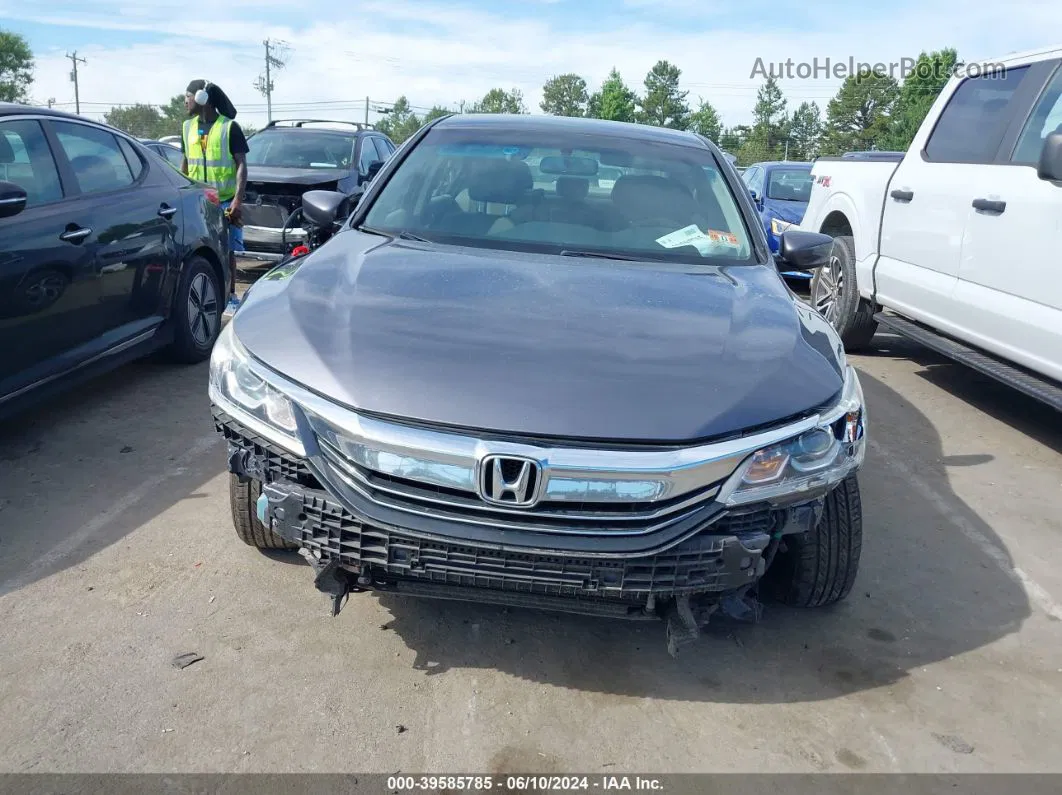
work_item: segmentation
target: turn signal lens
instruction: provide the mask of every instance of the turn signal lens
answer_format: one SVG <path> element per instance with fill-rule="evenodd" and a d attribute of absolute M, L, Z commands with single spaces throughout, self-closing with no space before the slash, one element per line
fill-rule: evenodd
<path fill-rule="evenodd" d="M 784 471 L 789 459 L 789 455 L 779 447 L 774 447 L 758 451 L 754 454 L 743 478 L 744 482 L 750 484 L 759 484 L 771 482 L 780 477 Z"/>

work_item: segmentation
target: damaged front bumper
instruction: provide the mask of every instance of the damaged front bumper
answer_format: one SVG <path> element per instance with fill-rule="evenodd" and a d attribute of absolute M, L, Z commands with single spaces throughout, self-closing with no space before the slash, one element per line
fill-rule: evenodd
<path fill-rule="evenodd" d="M 329 485 L 329 475 L 309 456 L 303 458 L 277 447 L 215 407 L 215 424 L 229 442 L 228 469 L 239 478 L 261 481 L 262 487 L 256 508 L 260 522 L 299 551 L 316 572 L 315 586 L 333 599 L 333 614 L 338 613 L 350 592 L 375 591 L 629 619 L 666 619 L 672 650 L 697 636 L 699 627 L 718 609 L 740 619 L 752 609 L 744 598 L 764 574 L 783 535 L 809 531 L 821 517 L 822 497 L 782 507 L 748 506 L 737 511 L 711 505 L 679 535 L 663 538 L 539 537 L 537 546 L 513 543 L 505 532 L 474 538 L 458 526 L 443 534 L 408 521 L 404 526 L 362 509 Z"/>

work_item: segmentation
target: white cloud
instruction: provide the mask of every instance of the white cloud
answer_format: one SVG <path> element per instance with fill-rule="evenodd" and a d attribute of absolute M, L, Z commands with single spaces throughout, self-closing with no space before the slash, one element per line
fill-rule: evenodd
<path fill-rule="evenodd" d="M 713 16 L 689 11 L 689 0 L 626 0 L 627 5 L 660 5 L 659 21 L 652 27 L 619 13 L 590 25 L 570 26 L 551 22 L 550 4 L 524 5 L 521 10 L 487 11 L 413 0 L 368 0 L 355 5 L 317 0 L 297 9 L 282 0 L 239 0 L 205 6 L 189 30 L 175 7 L 155 4 L 133 8 L 115 0 L 76 5 L 53 1 L 46 12 L 0 0 L 0 18 L 84 26 L 97 31 L 78 52 L 89 61 L 81 69 L 81 96 L 84 103 L 164 102 L 197 76 L 217 81 L 237 104 L 241 119 L 258 126 L 265 121 L 264 98 L 251 86 L 262 69 L 263 38 L 281 38 L 292 45 L 287 67 L 275 76 L 274 115 L 320 115 L 361 119 L 365 95 L 386 102 L 405 94 L 413 106 L 457 106 L 461 99 L 475 101 L 493 86 L 521 88 L 531 111 L 537 112 L 542 82 L 554 74 L 575 71 L 596 88 L 614 65 L 637 90 L 650 66 L 663 57 L 680 67 L 693 104 L 700 95 L 717 106 L 727 124 L 748 122 L 759 80 L 749 78 L 757 56 L 767 61 L 811 61 L 814 57 L 888 62 L 916 56 L 920 50 L 955 45 L 963 57 L 976 60 L 1044 44 L 1036 32 L 1056 29 L 1058 13 L 1054 0 L 1028 0 L 1006 6 L 957 7 L 941 0 L 929 0 L 901 12 L 883 7 L 871 21 L 864 11 L 827 15 L 814 31 L 765 30 L 760 14 L 743 24 L 735 13 Z M 73 102 L 69 61 L 57 52 L 38 52 L 34 98 Z M 810 98 L 825 106 L 838 80 L 782 81 L 791 106 Z M 184 35 L 149 44 L 107 46 L 107 31 L 163 31 L 176 25 Z M 85 104 L 85 115 L 96 115 L 105 108 Z M 314 102 L 333 103 L 311 109 Z"/>

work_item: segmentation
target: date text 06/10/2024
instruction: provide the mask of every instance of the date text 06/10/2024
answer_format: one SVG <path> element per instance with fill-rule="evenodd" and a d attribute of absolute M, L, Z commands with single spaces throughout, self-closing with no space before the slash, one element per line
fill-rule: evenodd
<path fill-rule="evenodd" d="M 618 775 L 580 776 L 563 776 L 549 775 L 455 776 L 391 776 L 387 780 L 388 791 L 394 793 L 451 791 L 490 791 L 511 792 L 530 791 L 534 792 L 553 791 L 663 791 L 663 784 L 659 779 L 650 777 Z"/>

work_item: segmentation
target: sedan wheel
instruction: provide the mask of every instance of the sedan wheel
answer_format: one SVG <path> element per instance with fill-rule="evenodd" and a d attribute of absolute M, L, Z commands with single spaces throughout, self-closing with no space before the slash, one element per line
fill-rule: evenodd
<path fill-rule="evenodd" d="M 190 332 L 197 345 L 206 345 L 213 339 L 218 320 L 218 299 L 212 280 L 204 273 L 199 273 L 194 276 L 189 290 L 187 315 Z"/>

